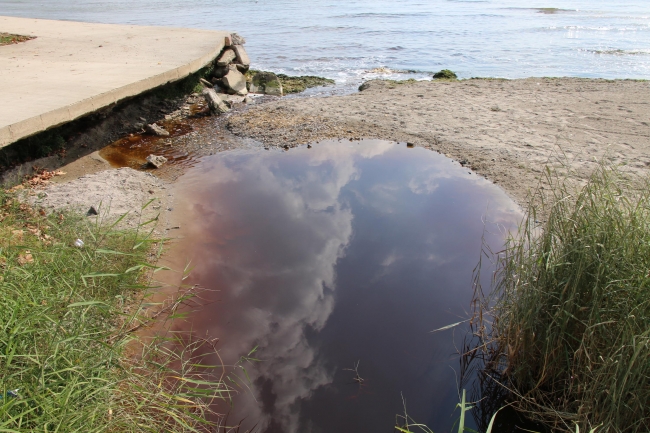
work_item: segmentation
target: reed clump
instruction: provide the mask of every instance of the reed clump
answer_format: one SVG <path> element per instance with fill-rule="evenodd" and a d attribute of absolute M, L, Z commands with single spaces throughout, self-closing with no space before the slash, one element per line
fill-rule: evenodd
<path fill-rule="evenodd" d="M 650 431 L 650 179 L 629 179 L 614 169 L 601 166 L 580 190 L 549 174 L 550 192 L 532 204 L 517 236 L 510 239 L 505 250 L 499 253 L 491 293 L 483 298 L 476 317 L 484 336 L 482 349 L 489 353 L 488 369 L 492 369 L 502 386 L 509 388 L 514 407 L 557 431 L 591 431 L 636 433 Z M 489 316 L 492 323 L 483 323 Z M 546 220 L 542 223 L 537 222 L 538 217 Z"/>
<path fill-rule="evenodd" d="M 61 432 L 121 432 L 202 431 L 209 423 L 212 401 L 227 395 L 228 389 L 214 373 L 219 368 L 207 365 L 195 354 L 206 353 L 205 342 L 181 342 L 179 338 L 154 338 L 134 344 L 133 330 L 147 320 L 139 302 L 148 285 L 147 270 L 154 268 L 147 260 L 154 242 L 144 224 L 137 230 L 118 230 L 114 224 L 106 226 L 74 213 L 58 213 L 47 215 L 19 202 L 14 195 L 0 190 L 0 387 L 0 432 L 56 431 Z"/>

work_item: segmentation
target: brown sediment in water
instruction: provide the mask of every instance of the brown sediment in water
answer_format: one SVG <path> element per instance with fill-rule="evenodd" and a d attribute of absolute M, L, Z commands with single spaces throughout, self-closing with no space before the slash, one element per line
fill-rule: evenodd
<path fill-rule="evenodd" d="M 191 160 L 189 153 L 172 144 L 174 139 L 190 132 L 194 129 L 190 123 L 185 121 L 172 124 L 168 126 L 167 130 L 171 135 L 167 137 L 161 137 L 142 133 L 132 134 L 113 143 L 100 150 L 99 154 L 110 163 L 113 167 L 120 167 L 145 168 L 147 156 L 153 154 L 165 156 L 172 163 L 181 165 L 186 161 Z"/>
<path fill-rule="evenodd" d="M 205 117 L 196 117 L 159 123 L 171 134 L 167 136 L 156 136 L 144 133 L 131 134 L 112 143 L 99 151 L 99 155 L 115 168 L 124 167 L 129 167 L 140 170 L 146 170 L 159 177 L 168 181 L 174 181 L 188 168 L 196 164 L 200 158 L 220 152 L 237 149 L 256 147 L 261 147 L 250 140 L 244 140 L 235 136 L 224 126 L 225 118 Z M 163 156 L 169 161 L 160 168 L 156 169 L 146 164 L 146 157 L 153 154 Z"/>

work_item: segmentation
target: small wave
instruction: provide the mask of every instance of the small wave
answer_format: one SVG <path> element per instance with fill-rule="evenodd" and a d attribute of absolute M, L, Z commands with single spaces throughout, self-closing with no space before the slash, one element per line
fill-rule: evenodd
<path fill-rule="evenodd" d="M 415 73 L 418 71 L 408 70 L 402 70 L 392 69 L 385 67 L 376 67 L 378 68 L 368 69 L 370 70 L 365 70 L 364 73 L 375 74 L 385 75 L 396 74 L 402 74 Z"/>
<path fill-rule="evenodd" d="M 548 14 L 569 13 L 578 12 L 581 10 L 575 9 L 549 8 L 540 8 L 518 7 L 504 7 L 503 10 L 531 11 L 535 11 L 535 12 L 544 14 Z"/>
<path fill-rule="evenodd" d="M 421 13 L 380 13 L 367 12 L 363 13 L 359 13 L 340 15 L 330 17 L 333 18 L 338 19 L 351 18 L 393 18 L 418 17 L 424 15 Z"/>
<path fill-rule="evenodd" d="M 615 55 L 624 56 L 628 55 L 632 56 L 641 55 L 650 55 L 650 50 L 634 50 L 612 49 L 607 49 L 603 50 L 584 50 L 595 54 L 608 55 Z"/>
<path fill-rule="evenodd" d="M 594 26 L 572 25 L 565 26 L 551 26 L 539 27 L 536 29 L 531 29 L 534 31 L 546 32 L 561 31 L 574 31 L 597 32 L 636 32 L 642 30 L 648 30 L 648 26 L 617 27 L 611 26 Z"/>
<path fill-rule="evenodd" d="M 578 12 L 578 10 L 576 9 L 571 9 L 551 8 L 530 8 L 533 10 L 537 11 L 537 13 L 548 14 L 552 14 L 572 12 Z"/>

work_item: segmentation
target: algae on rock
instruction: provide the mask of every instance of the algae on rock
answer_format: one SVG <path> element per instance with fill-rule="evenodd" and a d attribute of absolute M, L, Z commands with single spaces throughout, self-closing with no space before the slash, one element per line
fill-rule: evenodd
<path fill-rule="evenodd" d="M 327 78 L 315 76 L 288 76 L 284 74 L 277 74 L 283 86 L 284 92 L 286 94 L 295 93 L 299 93 L 309 88 L 324 86 L 334 85 L 335 81 Z"/>
<path fill-rule="evenodd" d="M 455 80 L 457 79 L 457 75 L 452 71 L 448 69 L 444 69 L 432 75 L 434 79 L 437 79 Z"/>
<path fill-rule="evenodd" d="M 335 84 L 334 80 L 322 77 L 312 76 L 290 76 L 283 74 L 275 74 L 270 72 L 255 70 L 249 70 L 246 74 L 246 79 L 249 84 L 251 92 L 255 93 L 278 94 L 276 93 L 270 93 L 275 91 L 273 87 L 281 86 L 282 92 L 279 96 L 283 94 L 299 93 L 309 88 L 321 86 L 327 86 Z M 272 92 L 264 90 L 268 87 Z M 270 87 L 268 83 L 271 83 Z"/>

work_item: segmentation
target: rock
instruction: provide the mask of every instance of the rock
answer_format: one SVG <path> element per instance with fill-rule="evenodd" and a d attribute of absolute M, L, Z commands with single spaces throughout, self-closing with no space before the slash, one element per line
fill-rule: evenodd
<path fill-rule="evenodd" d="M 247 66 L 240 64 L 236 64 L 235 66 L 240 72 L 245 73 L 249 70 L 249 66 Z"/>
<path fill-rule="evenodd" d="M 144 123 L 137 122 L 133 124 L 134 128 L 139 131 L 143 129 L 145 125 L 144 124 Z"/>
<path fill-rule="evenodd" d="M 245 39 L 236 33 L 231 33 L 230 37 L 233 45 L 243 45 L 246 43 Z"/>
<path fill-rule="evenodd" d="M 202 84 L 208 87 L 213 87 L 213 84 L 205 79 L 203 78 L 201 78 L 199 79 Z"/>
<path fill-rule="evenodd" d="M 249 96 L 247 96 L 245 97 L 243 102 L 247 104 L 253 104 L 254 102 L 254 100 Z"/>
<path fill-rule="evenodd" d="M 252 79 L 250 88 L 250 92 L 255 93 L 262 93 L 270 95 L 281 96 L 283 95 L 282 85 L 280 80 L 274 73 L 268 72 L 259 72 L 254 75 Z"/>
<path fill-rule="evenodd" d="M 222 114 L 228 112 L 229 108 L 216 92 L 213 88 L 207 88 L 203 90 L 203 94 L 210 109 L 213 113 L 217 114 Z"/>
<path fill-rule="evenodd" d="M 232 48 L 236 55 L 236 59 L 237 63 L 249 68 L 251 63 L 246 51 L 242 45 L 233 45 Z"/>
<path fill-rule="evenodd" d="M 452 71 L 448 69 L 444 69 L 434 74 L 433 77 L 435 79 L 440 79 L 455 80 L 457 79 L 457 75 Z"/>
<path fill-rule="evenodd" d="M 223 77 L 222 82 L 225 88 L 231 92 L 228 93 L 235 93 L 239 95 L 246 95 L 248 92 L 246 86 L 246 81 L 245 77 L 242 73 L 235 69 L 230 71 Z"/>
<path fill-rule="evenodd" d="M 215 78 L 220 79 L 224 77 L 231 69 L 229 64 L 229 66 L 217 66 L 214 68 L 213 75 Z"/>
<path fill-rule="evenodd" d="M 363 91 L 369 88 L 370 87 L 370 83 L 367 81 L 360 85 L 358 89 L 359 91 Z"/>
<path fill-rule="evenodd" d="M 156 168 L 156 169 L 159 168 L 167 162 L 167 158 L 163 156 L 150 154 L 146 159 L 147 163 L 152 166 Z"/>
<path fill-rule="evenodd" d="M 225 46 L 227 47 L 232 45 L 232 40 L 231 36 L 226 36 L 225 39 Z"/>
<path fill-rule="evenodd" d="M 225 50 L 224 51 L 218 59 L 215 66 L 219 67 L 228 66 L 237 57 L 234 50 L 230 48 L 229 48 Z"/>
<path fill-rule="evenodd" d="M 226 103 L 228 107 L 232 108 L 236 104 L 243 103 L 247 97 L 236 95 L 218 94 L 218 95 L 222 101 Z"/>
<path fill-rule="evenodd" d="M 152 135 L 161 136 L 170 136 L 169 132 L 164 129 L 155 123 L 153 123 L 145 126 L 145 128 L 146 132 Z"/>

